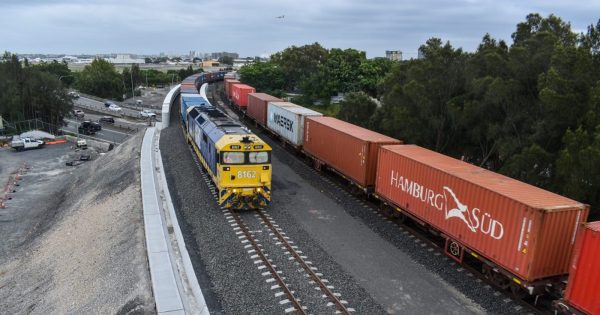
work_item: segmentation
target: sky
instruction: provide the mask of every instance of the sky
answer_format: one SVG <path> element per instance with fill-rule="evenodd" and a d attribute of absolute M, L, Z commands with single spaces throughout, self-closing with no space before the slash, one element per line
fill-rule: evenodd
<path fill-rule="evenodd" d="M 327 48 L 353 48 L 367 52 L 369 58 L 385 55 L 385 50 L 402 50 L 404 59 L 416 57 L 419 46 L 432 37 L 437 37 L 467 51 L 474 51 L 486 33 L 511 43 L 511 34 L 529 13 L 536 12 L 545 17 L 552 13 L 571 23 L 573 31 L 584 32 L 589 24 L 596 24 L 600 17 L 600 1 L 532 0 L 372 0 L 368 1 L 346 0 L 167 0 L 0 0 L 0 50 L 15 53 L 97 54 L 108 53 L 157 54 L 161 52 L 172 54 L 186 54 L 191 51 L 210 52 L 225 51 L 236 52 L 243 56 L 265 56 L 294 45 L 299 46 L 316 42 Z"/>

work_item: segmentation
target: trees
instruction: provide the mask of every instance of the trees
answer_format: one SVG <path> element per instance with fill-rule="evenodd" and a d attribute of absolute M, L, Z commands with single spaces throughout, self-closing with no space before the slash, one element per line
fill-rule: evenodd
<path fill-rule="evenodd" d="M 293 46 L 286 49 L 271 56 L 271 62 L 272 62 L 280 67 L 284 74 L 285 80 L 285 84 L 284 88 L 287 90 L 295 90 L 299 88 L 299 84 L 303 79 L 308 77 L 317 70 L 318 66 L 324 64 L 327 58 L 328 54 L 327 50 L 318 43 L 316 43 L 299 47 Z"/>
<path fill-rule="evenodd" d="M 62 119 L 72 108 L 72 101 L 67 95 L 63 85 L 56 75 L 47 71 L 40 71 L 44 67 L 31 66 L 24 61 L 24 66 L 18 61 L 17 56 L 6 52 L 0 63 L 0 97 L 0 115 L 10 121 L 15 122 L 32 119 L 37 119 L 45 123 L 41 128 L 51 132 L 57 132 L 62 123 Z"/>
<path fill-rule="evenodd" d="M 365 92 L 351 92 L 346 95 L 344 100 L 340 102 L 340 109 L 337 115 L 338 118 L 357 125 L 368 128 L 370 127 L 370 119 L 373 115 L 377 107 L 377 103 L 370 98 Z"/>
<path fill-rule="evenodd" d="M 284 73 L 276 64 L 269 62 L 258 62 L 245 65 L 238 71 L 241 77 L 241 82 L 248 84 L 256 88 L 258 91 L 262 91 L 277 96 L 281 96 L 285 81 L 284 80 Z"/>
<path fill-rule="evenodd" d="M 43 62 L 39 64 L 31 66 L 37 69 L 42 72 L 50 73 L 56 76 L 61 82 L 67 86 L 71 86 L 74 82 L 75 78 L 72 72 L 68 67 L 68 64 L 64 61 L 59 63 L 59 62 L 55 60 L 51 62 Z"/>
<path fill-rule="evenodd" d="M 104 98 L 108 98 L 122 100 L 122 96 L 125 90 L 122 76 L 115 70 L 114 65 L 103 59 L 95 58 L 90 65 L 86 65 L 79 75 L 75 86 L 82 92 Z"/>

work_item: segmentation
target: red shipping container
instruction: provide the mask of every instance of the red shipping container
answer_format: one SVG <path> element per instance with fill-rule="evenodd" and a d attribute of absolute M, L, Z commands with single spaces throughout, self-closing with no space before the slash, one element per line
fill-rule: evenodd
<path fill-rule="evenodd" d="M 591 314 L 600 314 L 600 221 L 590 223 L 580 229 L 574 255 L 572 260 L 570 276 L 568 282 L 565 297 L 568 303 L 584 313 Z"/>
<path fill-rule="evenodd" d="M 561 196 L 447 156 L 413 145 L 383 146 L 379 155 L 376 189 L 377 195 L 437 229 L 447 236 L 525 281 L 524 285 L 548 277 L 566 275 L 569 270 L 570 258 L 573 250 L 577 227 L 588 218 L 588 206 Z"/>
<path fill-rule="evenodd" d="M 372 131 L 331 117 L 306 117 L 304 129 L 304 151 L 324 163 L 363 188 L 372 187 L 375 183 L 377 157 L 380 145 L 401 144 L 401 141 Z"/>
<path fill-rule="evenodd" d="M 240 83 L 240 81 L 233 79 L 226 79 L 224 80 L 225 94 L 230 101 L 232 99 L 231 94 L 231 85 L 234 84 Z"/>
<path fill-rule="evenodd" d="M 251 117 L 256 120 L 259 124 L 263 126 L 267 126 L 267 118 L 268 102 L 283 102 L 283 100 L 271 95 L 264 93 L 248 93 L 248 98 L 247 115 Z"/>
<path fill-rule="evenodd" d="M 242 109 L 246 109 L 248 102 L 248 94 L 256 92 L 255 88 L 245 84 L 241 84 L 232 84 L 230 90 L 231 88 L 231 96 L 233 104 L 237 106 Z"/>

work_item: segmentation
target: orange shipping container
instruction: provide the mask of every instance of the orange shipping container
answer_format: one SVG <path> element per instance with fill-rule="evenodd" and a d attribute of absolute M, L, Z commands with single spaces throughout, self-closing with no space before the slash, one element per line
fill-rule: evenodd
<path fill-rule="evenodd" d="M 255 88 L 245 84 L 235 83 L 237 84 L 232 84 L 230 88 L 231 92 L 231 97 L 233 104 L 237 106 L 242 109 L 246 109 L 248 102 L 248 94 L 256 92 Z"/>
<path fill-rule="evenodd" d="M 225 93 L 226 97 L 230 100 L 232 99 L 231 94 L 231 85 L 234 84 L 240 83 L 240 81 L 233 79 L 225 79 L 224 82 Z"/>
<path fill-rule="evenodd" d="M 342 175 L 347 177 L 364 188 L 372 187 L 375 183 L 376 168 L 377 158 L 380 146 L 390 144 L 401 144 L 401 141 L 372 131 L 331 117 L 306 117 L 304 129 L 304 151 L 315 158 L 329 166 Z"/>
<path fill-rule="evenodd" d="M 588 314 L 600 314 L 600 221 L 590 223 L 580 230 L 572 262 L 570 275 L 567 286 L 565 297 L 569 304 L 575 307 L 579 310 Z"/>
<path fill-rule="evenodd" d="M 567 275 L 578 224 L 586 221 L 589 209 L 586 205 L 510 178 L 414 145 L 383 146 L 379 155 L 376 189 L 377 195 L 434 227 L 449 237 L 530 284 L 534 281 L 549 277 Z"/>
<path fill-rule="evenodd" d="M 268 102 L 283 102 L 283 100 L 271 95 L 263 93 L 248 93 L 248 99 L 247 114 L 258 122 L 261 126 L 267 126 L 267 120 Z"/>

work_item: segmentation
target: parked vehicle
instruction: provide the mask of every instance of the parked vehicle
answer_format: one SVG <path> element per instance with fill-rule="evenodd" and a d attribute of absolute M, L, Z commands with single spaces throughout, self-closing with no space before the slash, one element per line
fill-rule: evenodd
<path fill-rule="evenodd" d="M 14 138 L 11 142 L 11 147 L 17 151 L 20 151 L 30 149 L 34 149 L 41 148 L 45 145 L 44 141 L 31 139 L 32 138 Z"/>
<path fill-rule="evenodd" d="M 76 143 L 76 146 L 79 148 L 83 149 L 87 149 L 87 143 L 85 139 L 78 139 Z"/>
<path fill-rule="evenodd" d="M 112 104 L 107 108 L 111 111 L 120 113 L 121 111 L 122 113 L 122 108 L 114 104 Z"/>
<path fill-rule="evenodd" d="M 139 112 L 139 116 L 142 118 L 156 118 L 156 114 L 153 112 L 149 110 L 143 110 Z"/>
<path fill-rule="evenodd" d="M 105 116 L 100 118 L 99 117 L 99 122 L 102 123 L 109 123 L 114 124 L 115 121 L 113 117 Z"/>
<path fill-rule="evenodd" d="M 77 118 L 83 118 L 85 117 L 85 113 L 81 110 L 76 109 L 74 110 L 73 111 L 73 115 Z"/>
<path fill-rule="evenodd" d="M 67 95 L 74 99 L 76 99 L 80 98 L 80 96 L 77 92 L 73 91 L 69 91 Z"/>

